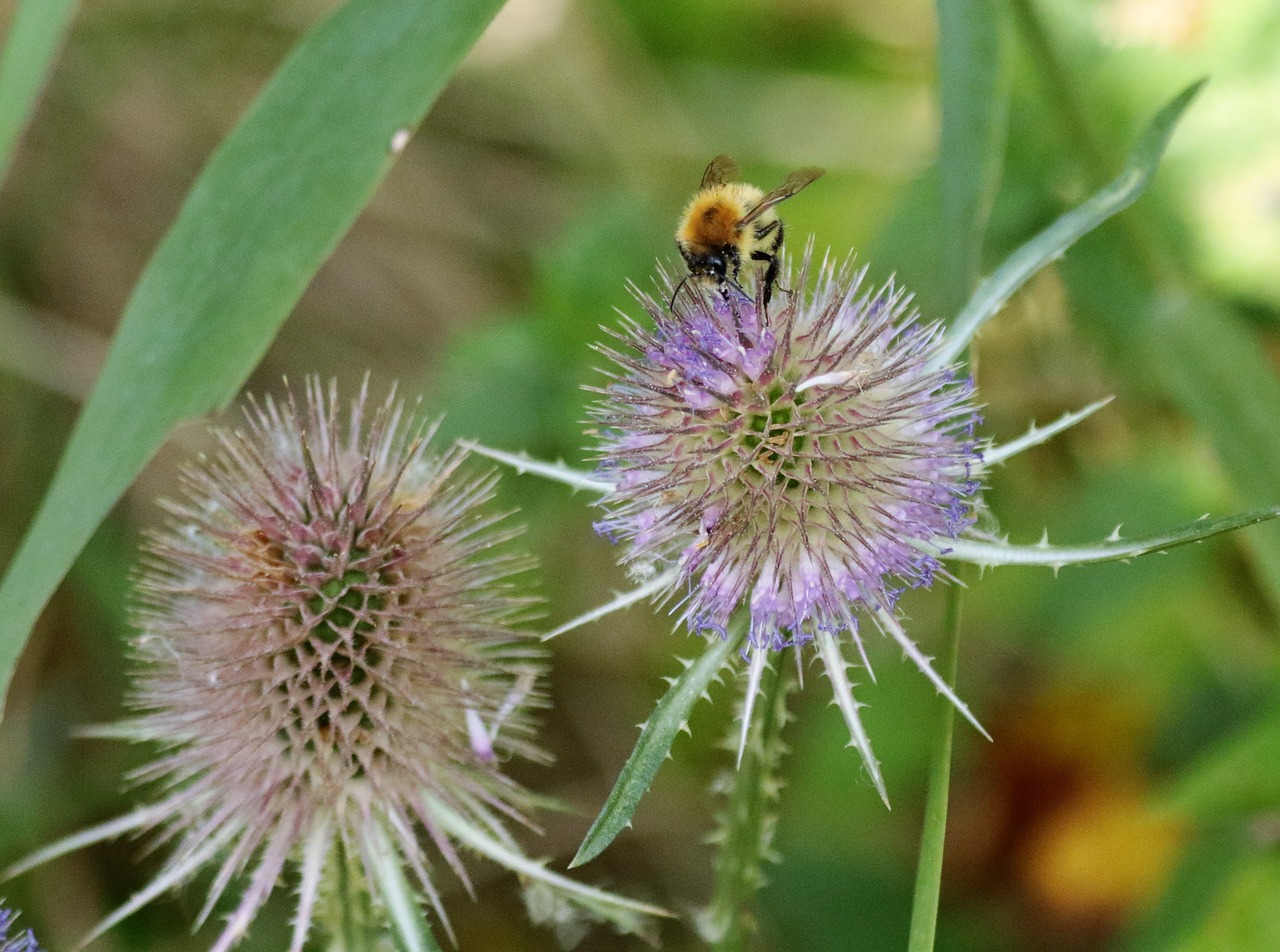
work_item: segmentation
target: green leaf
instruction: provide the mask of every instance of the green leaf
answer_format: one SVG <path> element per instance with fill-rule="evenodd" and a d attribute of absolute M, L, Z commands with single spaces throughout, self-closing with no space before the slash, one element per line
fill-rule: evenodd
<path fill-rule="evenodd" d="M 583 865 L 598 856 L 628 823 L 670 749 L 676 736 L 685 725 L 695 703 L 722 669 L 727 658 L 742 638 L 714 639 L 706 651 L 674 682 L 658 704 L 643 728 L 640 739 L 620 774 L 608 799 L 588 831 L 569 868 Z"/>
<path fill-rule="evenodd" d="M 415 128 L 461 59 L 500 6 L 499 0 L 458 0 L 432 3 L 397 0 L 351 0 L 304 37 L 204 169 L 131 295 L 102 374 L 76 425 L 50 489 L 0 588 L 0 703 L 26 634 L 91 533 L 178 421 L 225 407 L 254 367 L 311 278 L 362 209 L 395 159 L 393 144 Z"/>
<path fill-rule="evenodd" d="M 1164 389 L 1192 416 L 1200 430 L 1208 437 L 1238 493 L 1241 505 L 1263 506 L 1275 501 L 1280 489 L 1275 478 L 1280 469 L 1280 383 L 1265 346 L 1239 316 L 1205 295 L 1194 293 L 1160 301 L 1143 342 Z M 1280 607 L 1280 524 L 1247 534 L 1246 543 L 1274 607 Z"/>
<path fill-rule="evenodd" d="M 941 127 L 938 160 L 943 222 L 942 249 L 947 313 L 957 310 L 972 292 L 981 264 L 982 242 L 998 186 L 1004 149 L 1008 106 L 1007 45 L 1002 25 L 1008 14 L 999 0 L 940 0 L 937 4 L 939 45 L 938 60 Z"/>
<path fill-rule="evenodd" d="M 990 542 L 964 538 L 938 543 L 941 556 L 989 567 L 1009 565 L 1030 565 L 1050 567 L 1056 569 L 1067 565 L 1122 560 L 1165 550 L 1280 517 L 1280 508 L 1272 507 L 1213 519 L 1204 518 L 1180 527 L 1129 539 L 1119 538 L 1118 528 L 1111 538 L 1090 545 L 1070 546 L 1049 545 L 1047 541 L 1032 545 L 1012 545 L 1005 542 Z"/>
<path fill-rule="evenodd" d="M 37 99 L 44 86 L 77 8 L 77 0 L 22 0 L 15 13 L 0 63 L 0 182 L 5 177 L 11 161 L 13 150 L 33 111 Z"/>
<path fill-rule="evenodd" d="M 1202 819 L 1275 811 L 1280 805 L 1280 711 L 1272 711 L 1248 726 L 1233 738 L 1228 738 L 1203 757 L 1178 780 L 1162 802 L 1167 808 Z"/>
<path fill-rule="evenodd" d="M 1016 250 L 977 288 L 969 302 L 952 323 L 945 342 L 935 358 L 935 364 L 944 365 L 956 360 L 986 320 L 995 314 L 1017 290 L 1045 266 L 1062 255 L 1075 241 L 1136 201 L 1153 177 L 1178 119 L 1206 81 L 1202 80 L 1184 90 L 1155 116 L 1139 140 L 1122 172 L 1114 179 L 1082 204 L 1064 214 L 1033 238 Z"/>
<path fill-rule="evenodd" d="M 1060 433 L 1082 421 L 1109 404 L 1113 398 L 1107 397 L 1089 404 L 1080 410 L 1066 413 L 1055 421 L 1043 427 L 1033 424 L 1023 436 L 998 444 L 990 444 L 982 448 L 981 469 L 986 470 L 1030 448 L 1040 445 Z"/>
<path fill-rule="evenodd" d="M 1271 952 L 1280 946 L 1280 904 L 1275 900 L 1280 893 L 1280 855 L 1270 852 L 1251 857 L 1240 869 L 1218 898 L 1208 916 L 1197 932 L 1186 941 L 1170 947 L 1176 952 Z"/>

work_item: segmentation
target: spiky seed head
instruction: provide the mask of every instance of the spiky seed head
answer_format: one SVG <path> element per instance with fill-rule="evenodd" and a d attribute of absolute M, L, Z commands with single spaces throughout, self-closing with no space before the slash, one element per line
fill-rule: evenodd
<path fill-rule="evenodd" d="M 940 326 L 922 324 L 906 293 L 892 284 L 864 291 L 864 272 L 822 263 L 811 289 L 776 297 L 769 309 L 731 285 L 722 290 L 689 285 L 668 311 L 673 282 L 664 275 L 656 297 L 636 292 L 654 327 L 626 319 L 615 346 L 600 348 L 616 365 L 592 412 L 602 434 L 596 451 L 601 471 L 616 487 L 601 502 L 609 514 L 598 523 L 600 531 L 627 544 L 625 560 L 640 575 L 676 565 L 684 619 L 692 630 L 723 632 L 734 612 L 747 610 L 751 646 L 777 648 L 810 640 L 816 631 L 856 631 L 859 610 L 891 610 L 901 590 L 930 584 L 939 568 L 932 542 L 951 539 L 972 523 L 973 467 L 980 459 L 973 434 L 976 419 L 971 382 L 933 364 L 941 335 Z M 807 251 L 791 287 L 809 286 L 810 256 Z"/>
<path fill-rule="evenodd" d="M 387 840 L 433 897 L 416 831 L 424 827 L 456 869 L 456 855 L 425 804 L 431 800 L 492 829 L 495 814 L 520 815 L 529 798 L 498 766 L 509 755 L 541 757 L 530 739 L 529 690 L 540 663 L 533 639 L 515 629 L 531 604 L 512 590 L 512 576 L 530 566 L 498 545 L 514 535 L 501 518 L 485 512 L 495 479 L 466 475 L 461 451 L 431 452 L 429 431 L 413 427 L 394 395 L 372 411 L 363 391 L 343 419 L 334 385 L 325 390 L 312 378 L 302 400 L 252 402 L 243 429 L 217 432 L 221 450 L 186 470 L 184 499 L 168 505 L 171 518 L 147 543 L 138 581 L 136 719 L 128 725 L 132 738 L 160 743 L 167 752 L 140 773 L 166 790 L 153 822 L 176 844 L 162 877 L 206 864 L 217 868 L 210 904 L 232 879 L 254 866 L 241 901 L 216 949 L 233 944 L 290 862 L 304 866 L 299 918 L 308 916 L 317 894 L 316 867 L 344 862 L 335 846 L 359 868 L 376 868 Z"/>

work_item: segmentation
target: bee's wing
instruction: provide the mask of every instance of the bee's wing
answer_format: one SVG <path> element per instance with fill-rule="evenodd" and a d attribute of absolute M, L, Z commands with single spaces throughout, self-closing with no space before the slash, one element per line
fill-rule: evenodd
<path fill-rule="evenodd" d="M 823 168 L 807 167 L 790 173 L 780 186 L 768 193 L 754 206 L 745 213 L 740 224 L 744 226 L 756 220 L 762 213 L 806 187 L 826 172 Z"/>
<path fill-rule="evenodd" d="M 700 190 L 736 179 L 741 171 L 737 162 L 728 156 L 721 154 L 712 159 L 705 171 L 700 186 Z"/>

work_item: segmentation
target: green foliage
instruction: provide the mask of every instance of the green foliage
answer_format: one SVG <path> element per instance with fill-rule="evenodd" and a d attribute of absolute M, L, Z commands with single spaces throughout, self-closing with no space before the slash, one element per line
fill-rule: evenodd
<path fill-rule="evenodd" d="M 1167 391 L 1207 434 L 1237 489 L 1242 505 L 1268 504 L 1277 498 L 1275 475 L 1280 469 L 1280 383 L 1272 365 L 1239 314 L 1198 292 L 1184 295 L 1175 292 L 1156 298 L 1150 335 L 1144 341 L 1151 362 Z M 1267 527 L 1242 537 L 1254 558 L 1273 608 L 1280 607 L 1280 529 Z"/>
<path fill-rule="evenodd" d="M 619 775 L 612 792 L 588 831 L 570 867 L 583 865 L 598 856 L 629 823 L 642 797 L 646 793 L 678 734 L 687 728 L 688 717 L 694 706 L 723 669 L 726 661 L 742 639 L 736 638 L 713 639 L 705 652 L 686 667 L 684 673 L 671 681 L 670 689 L 659 702 L 643 727 L 640 738 Z"/>
<path fill-rule="evenodd" d="M 1190 939 L 1174 946 L 1175 952 L 1215 952 L 1229 949 L 1233 952 L 1268 952 L 1280 944 L 1280 905 L 1275 900 L 1280 891 L 1280 856 L 1272 854 L 1255 856 L 1244 864 L 1223 891 L 1202 925 Z"/>
<path fill-rule="evenodd" d="M 1060 257 L 1075 242 L 1136 201 L 1156 173 L 1161 158 L 1178 121 L 1203 84 L 1202 80 L 1187 88 L 1158 112 L 1136 145 L 1124 170 L 1088 200 L 1062 215 L 1051 225 L 1015 251 L 981 284 L 953 322 L 951 343 L 937 356 L 940 365 L 954 361 L 985 321 L 998 312 L 1015 292 L 1043 267 Z"/>
<path fill-rule="evenodd" d="M 473 0 L 465 4 L 406 5 L 395 0 L 353 0 L 305 37 L 206 167 L 131 296 L 103 372 L 77 424 L 53 482 L 0 589 L 0 701 L 30 627 L 100 521 L 177 422 L 227 405 L 255 365 L 311 278 L 359 213 L 396 157 L 395 138 L 413 131 L 460 59 L 501 4 L 495 0 Z"/>
<path fill-rule="evenodd" d="M 15 144 L 28 121 L 76 10 L 78 0 L 23 0 L 18 5 L 0 60 L 0 181 L 8 169 Z"/>
<path fill-rule="evenodd" d="M 1280 771 L 1275 768 L 1280 762 L 1280 714 L 1273 710 L 1257 718 L 1204 754 L 1177 782 L 1164 800 L 1165 807 L 1202 821 L 1218 820 L 1226 817 L 1246 817 L 1275 811 L 1280 805 Z"/>
<path fill-rule="evenodd" d="M 942 203 L 943 280 L 947 286 L 948 312 L 957 312 L 972 290 L 980 269 L 982 248 L 991 209 L 998 188 L 1004 153 L 1008 103 L 1007 39 L 1004 26 L 1004 10 L 999 0 L 941 0 L 937 3 L 939 44 L 938 53 L 938 85 L 941 119 L 938 165 Z"/>
<path fill-rule="evenodd" d="M 1081 545 L 1050 545 L 1047 540 L 1036 544 L 1019 546 L 962 539 L 955 540 L 949 547 L 953 557 L 988 567 L 1003 565 L 1039 565 L 1057 569 L 1067 565 L 1122 560 L 1167 550 L 1272 520 L 1280 516 L 1280 506 L 1268 509 L 1240 513 L 1212 519 L 1204 518 L 1186 525 L 1129 539 L 1119 537 L 1118 530 L 1106 540 L 1097 543 Z"/>

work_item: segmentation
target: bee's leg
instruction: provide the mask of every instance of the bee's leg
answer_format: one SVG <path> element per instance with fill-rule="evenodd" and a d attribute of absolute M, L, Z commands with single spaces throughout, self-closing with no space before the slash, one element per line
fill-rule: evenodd
<path fill-rule="evenodd" d="M 751 347 L 751 342 L 744 332 L 739 308 L 742 300 L 750 298 L 736 279 L 736 269 L 733 277 L 727 276 L 719 286 L 719 292 L 733 319 L 734 327 L 740 344 L 745 347 Z"/>
<path fill-rule="evenodd" d="M 767 306 L 770 301 L 773 288 L 777 279 L 779 266 L 777 257 L 767 252 L 759 251 L 752 254 L 753 259 L 768 262 L 763 279 L 763 303 Z"/>
<path fill-rule="evenodd" d="M 771 298 L 773 288 L 777 279 L 779 268 L 778 258 L 783 239 L 784 228 L 780 219 L 775 219 L 766 225 L 758 229 L 756 233 L 756 239 L 763 239 L 773 232 L 773 238 L 767 250 L 758 249 L 752 252 L 751 256 L 754 261 L 768 262 L 763 280 L 763 303 L 767 306 Z"/>
<path fill-rule="evenodd" d="M 746 298 L 746 293 L 739 282 L 739 276 L 742 270 L 742 259 L 737 252 L 737 248 L 729 247 L 724 249 L 724 275 L 719 284 L 719 293 L 733 316 L 733 326 L 737 331 L 737 339 L 746 348 L 751 343 L 742 334 L 742 321 L 737 308 L 737 293 Z"/>
<path fill-rule="evenodd" d="M 732 304 L 732 291 L 743 292 L 740 282 L 741 259 L 736 249 L 732 248 L 726 248 L 726 265 L 725 272 L 719 283 L 719 289 L 723 299 L 728 303 Z"/>
<path fill-rule="evenodd" d="M 757 226 L 754 232 L 754 237 L 756 241 L 760 241 L 767 237 L 776 230 L 777 234 L 773 242 L 771 242 L 771 249 L 775 252 L 781 242 L 782 224 L 781 219 L 775 219 Z"/>
<path fill-rule="evenodd" d="M 726 260 L 726 281 L 738 286 L 741 266 L 741 258 L 737 248 L 729 246 L 724 249 Z"/>
<path fill-rule="evenodd" d="M 744 334 L 739 309 L 739 299 L 748 297 L 740 283 L 741 258 L 735 248 L 726 248 L 726 272 L 719 284 L 719 291 L 732 316 L 739 341 L 745 347 L 750 347 L 751 343 Z"/>

